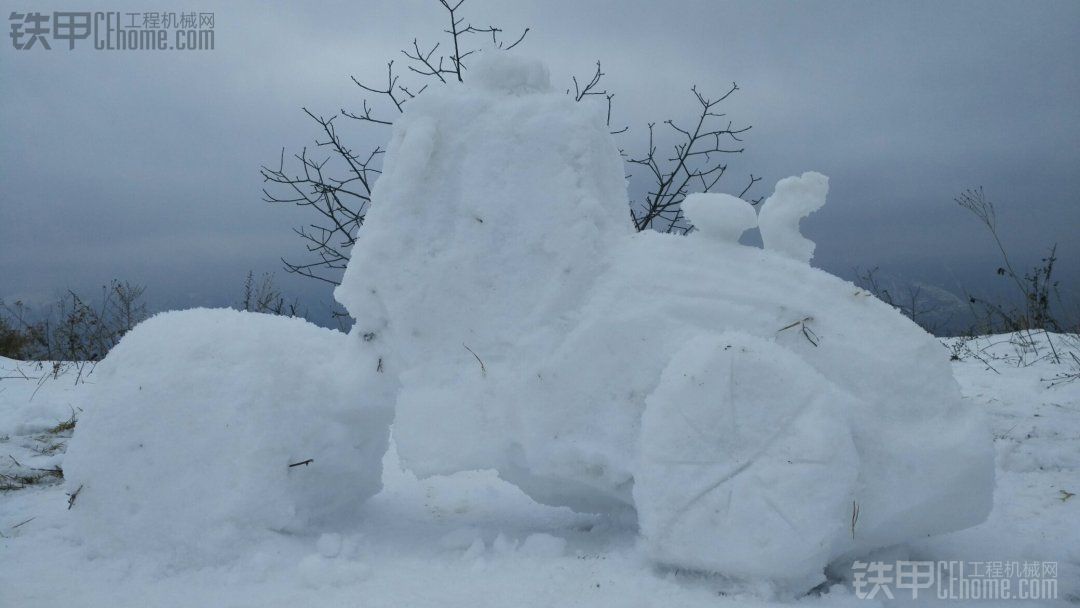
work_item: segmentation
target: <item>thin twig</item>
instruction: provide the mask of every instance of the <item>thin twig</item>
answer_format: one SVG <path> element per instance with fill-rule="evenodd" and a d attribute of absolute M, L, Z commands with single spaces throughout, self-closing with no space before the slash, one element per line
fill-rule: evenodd
<path fill-rule="evenodd" d="M 486 377 L 486 369 L 485 365 L 478 355 L 471 349 L 463 343 L 464 348 L 470 353 L 471 353 L 478 362 L 481 370 L 482 376 Z"/>
<path fill-rule="evenodd" d="M 68 511 L 72 508 L 79 494 L 83 488 L 83 485 L 80 485 L 76 490 L 68 495 Z"/>

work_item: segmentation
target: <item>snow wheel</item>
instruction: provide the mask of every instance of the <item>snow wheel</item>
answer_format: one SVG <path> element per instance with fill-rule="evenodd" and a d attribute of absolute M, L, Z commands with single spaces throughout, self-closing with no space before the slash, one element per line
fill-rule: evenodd
<path fill-rule="evenodd" d="M 839 402 L 852 399 L 792 353 L 774 343 L 744 334 L 731 332 L 694 338 L 671 359 L 656 390 L 648 397 L 641 427 L 641 459 L 635 475 L 634 497 L 644 543 L 653 560 L 667 565 L 711 571 L 739 578 L 765 577 L 807 588 L 823 580 L 822 571 L 839 543 L 850 542 L 851 514 L 859 460 L 843 412 L 853 407 Z"/>

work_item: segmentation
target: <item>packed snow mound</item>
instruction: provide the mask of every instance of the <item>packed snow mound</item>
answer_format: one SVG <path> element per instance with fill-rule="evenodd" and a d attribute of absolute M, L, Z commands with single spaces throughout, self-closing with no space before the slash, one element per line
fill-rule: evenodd
<path fill-rule="evenodd" d="M 793 259 L 808 262 L 812 259 L 815 247 L 814 242 L 801 235 L 799 228 L 799 220 L 822 207 L 825 203 L 828 187 L 828 177 L 815 172 L 807 172 L 801 176 L 782 179 L 777 183 L 774 193 L 762 205 L 758 221 L 764 247 Z"/>
<path fill-rule="evenodd" d="M 737 197 L 719 193 L 696 193 L 687 196 L 681 205 L 685 214 L 695 228 L 703 235 L 727 242 L 736 243 L 745 231 L 752 229 L 758 225 L 757 214 L 752 205 Z"/>
<path fill-rule="evenodd" d="M 859 477 L 844 499 L 847 524 L 855 503 L 860 513 L 856 526 L 830 538 L 831 549 L 804 563 L 804 570 L 780 573 L 766 566 L 767 545 L 754 549 L 700 530 L 696 546 L 687 535 L 682 550 L 695 559 L 679 563 L 668 549 L 659 554 L 666 563 L 725 572 L 731 553 L 760 568 L 748 577 L 799 580 L 820 577 L 823 565 L 839 557 L 980 523 L 990 509 L 993 480 L 991 440 L 983 415 L 961 399 L 942 345 L 896 311 L 846 281 L 770 251 L 717 241 L 695 233 L 687 237 L 643 232 L 623 242 L 612 254 L 612 269 L 599 280 L 577 324 L 560 347 L 539 366 L 548 390 L 528 401 L 519 400 L 519 445 L 535 476 L 568 477 L 608 499 L 630 500 L 638 509 L 651 504 L 651 518 L 642 518 L 642 533 L 653 547 L 670 545 L 662 531 L 651 530 L 649 522 L 670 521 L 695 512 L 671 501 L 664 486 L 656 487 L 659 448 L 653 435 L 675 433 L 687 423 L 665 399 L 664 373 L 670 377 L 687 358 L 680 354 L 694 338 L 736 331 L 772 344 L 773 348 L 743 344 L 777 362 L 769 378 L 798 402 L 809 389 L 835 395 L 831 432 L 851 434 L 857 461 L 825 460 L 818 466 L 791 466 L 789 476 L 828 487 L 854 465 Z M 759 413 L 741 406 L 726 424 L 747 428 Z M 804 428 L 778 426 L 777 445 L 796 440 Z M 697 473 L 688 461 L 680 471 L 682 483 L 711 471 L 702 461 Z M 755 501 L 746 492 L 768 492 L 774 485 L 740 485 L 744 501 Z M 778 397 L 762 404 L 785 416 L 791 405 Z M 794 532 L 786 526 L 768 528 L 776 545 Z M 723 408 L 730 395 L 717 391 L 710 407 Z M 804 496 L 790 496 L 779 508 L 792 509 Z M 724 434 L 714 437 L 716 450 L 728 451 Z M 823 517 L 817 526 L 835 531 L 835 521 Z M 705 567 L 706 555 L 712 555 L 713 567 Z M 676 429 L 663 432 L 664 420 Z"/>
<path fill-rule="evenodd" d="M 402 462 L 421 476 L 490 467 L 538 501 L 590 512 L 637 509 L 646 548 L 657 562 L 776 582 L 797 592 L 822 582 L 825 565 L 841 557 L 979 523 L 990 509 L 993 474 L 990 436 L 981 414 L 961 400 L 942 346 L 918 327 L 856 286 L 808 266 L 814 245 L 798 233 L 798 220 L 824 203 L 828 179 L 814 172 L 781 181 L 757 219 L 746 203 L 722 197 L 691 197 L 686 212 L 700 229 L 688 237 L 632 232 L 621 160 L 597 109 L 545 91 L 514 95 L 487 85 L 468 85 L 435 91 L 411 103 L 395 128 L 385 167 L 338 296 L 358 320 L 354 329 L 385 358 L 387 372 L 400 380 L 394 432 Z M 741 246 L 737 237 L 758 219 L 766 249 Z M 508 63 L 506 80 L 527 79 L 532 63 Z"/>
<path fill-rule="evenodd" d="M 623 166 L 599 107 L 575 103 L 571 97 L 531 87 L 528 94 L 508 95 L 490 83 L 534 82 L 542 66 L 533 62 L 495 55 L 477 65 L 480 85 L 448 86 L 412 100 L 394 128 L 383 171 L 373 191 L 373 202 L 351 253 L 351 262 L 335 295 L 358 321 L 355 331 L 380 341 L 385 333 L 394 335 L 393 356 L 409 362 L 459 359 L 475 363 L 464 343 L 488 363 L 521 346 L 521 339 L 578 306 L 615 240 L 630 234 Z"/>
<path fill-rule="evenodd" d="M 791 576 L 810 578 L 788 582 L 807 588 L 819 583 L 820 569 L 842 547 L 850 518 L 859 461 L 849 427 L 842 422 L 844 410 L 856 407 L 852 397 L 827 380 L 790 351 L 768 340 L 735 332 L 693 337 L 671 359 L 656 390 L 648 398 L 642 426 L 642 464 L 637 468 L 635 501 L 647 544 L 654 557 L 665 562 L 723 572 L 732 576 L 755 577 L 770 570 L 778 580 Z"/>
<path fill-rule="evenodd" d="M 990 438 L 981 414 L 962 401 L 948 368 L 946 352 L 937 341 L 883 303 L 853 285 L 809 266 L 764 250 L 718 241 L 696 233 L 686 237 L 642 232 L 613 250 L 611 270 L 598 280 L 575 325 L 557 349 L 534 365 L 533 381 L 518 389 L 521 396 L 507 400 L 519 459 L 534 479 L 570 481 L 542 486 L 520 484 L 540 500 L 575 506 L 619 502 L 640 507 L 644 496 L 656 491 L 634 471 L 636 461 L 648 470 L 650 455 L 638 444 L 658 432 L 660 416 L 652 416 L 647 430 L 640 421 L 672 360 L 695 337 L 732 331 L 752 335 L 792 354 L 818 373 L 824 391 L 852 397 L 838 402 L 834 425 L 849 432 L 857 450 L 859 478 L 846 504 L 858 503 L 861 513 L 853 542 L 849 529 L 836 546 L 854 552 L 979 523 L 989 509 L 992 478 Z M 751 556 L 702 532 L 702 550 L 712 551 L 720 571 L 724 552 L 735 549 L 748 562 Z M 841 472 L 823 467 L 810 470 L 792 468 L 792 475 L 811 476 L 821 485 Z M 775 369 L 773 382 L 783 385 L 799 371 Z M 554 492 L 578 487 L 572 502 Z M 762 571 L 759 576 L 771 578 L 778 574 Z M 770 527 L 780 537 L 789 532 Z"/>
<path fill-rule="evenodd" d="M 117 548 L 128 555 L 152 551 L 174 565 L 202 565 L 238 555 L 258 537 L 275 531 L 304 532 L 342 525 L 354 519 L 358 505 L 381 488 L 381 460 L 388 444 L 393 387 L 376 369 L 374 355 L 346 335 L 296 319 L 227 310 L 197 309 L 156 315 L 130 331 L 97 367 L 84 393 L 83 410 L 63 465 L 69 494 L 76 494 L 71 509 L 91 546 L 105 553 Z"/>
<path fill-rule="evenodd" d="M 563 330 L 551 324 L 576 312 L 607 260 L 606 251 L 632 232 L 626 205 L 626 183 L 621 158 L 607 131 L 603 107 L 578 102 L 539 85 L 547 69 L 538 63 L 496 54 L 472 68 L 467 86 L 450 85 L 409 102 L 406 113 L 396 122 L 382 175 L 373 191 L 373 202 L 351 253 L 352 260 L 335 295 L 357 321 L 353 332 L 363 337 L 385 357 L 385 370 L 404 379 L 397 403 L 395 437 L 404 462 L 421 474 L 441 472 L 474 452 L 477 466 L 488 461 L 505 424 L 483 401 L 495 395 L 490 385 L 504 380 L 507 360 L 521 360 L 525 351 L 547 352 Z M 439 450 L 446 455 L 425 457 Z"/>

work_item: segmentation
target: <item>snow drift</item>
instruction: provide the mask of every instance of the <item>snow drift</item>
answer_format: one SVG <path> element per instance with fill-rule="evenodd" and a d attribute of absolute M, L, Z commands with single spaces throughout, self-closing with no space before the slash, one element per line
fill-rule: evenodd
<path fill-rule="evenodd" d="M 227 310 L 198 309 L 157 315 L 131 330 L 95 369 L 83 400 L 83 411 L 63 465 L 69 493 L 77 493 L 70 512 L 80 523 L 90 545 L 101 551 L 137 555 L 149 552 L 174 565 L 200 565 L 241 554 L 251 541 L 272 531 L 303 531 L 316 526 L 331 529 L 356 517 L 357 507 L 381 488 L 381 459 L 387 448 L 393 387 L 376 369 L 377 361 L 349 336 L 295 319 Z"/>
<path fill-rule="evenodd" d="M 802 591 L 821 581 L 823 568 L 838 557 L 976 524 L 989 512 L 993 473 L 990 437 L 981 415 L 962 401 L 940 345 L 918 327 L 851 284 L 808 266 L 814 244 L 799 233 L 798 220 L 824 204 L 828 180 L 815 172 L 781 181 L 759 214 L 735 197 L 704 195 L 687 200 L 686 211 L 700 229 L 688 237 L 631 232 L 622 164 L 597 108 L 552 91 L 539 64 L 503 56 L 476 64 L 470 73 L 479 86 L 450 86 L 413 101 L 396 126 L 382 175 L 338 296 L 357 320 L 356 332 L 369 340 L 402 386 L 396 404 L 395 435 L 403 462 L 421 475 L 491 467 L 539 501 L 590 511 L 637 509 L 645 546 L 657 562 L 776 581 Z M 739 234 L 759 223 L 766 249 L 737 245 Z"/>

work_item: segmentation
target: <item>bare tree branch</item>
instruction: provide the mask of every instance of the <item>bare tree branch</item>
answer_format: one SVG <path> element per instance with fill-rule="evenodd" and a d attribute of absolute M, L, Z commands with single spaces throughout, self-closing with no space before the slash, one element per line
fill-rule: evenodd
<path fill-rule="evenodd" d="M 653 187 L 646 192 L 645 200 L 632 206 L 631 217 L 637 230 L 656 229 L 666 232 L 686 233 L 693 229 L 682 214 L 681 203 L 691 191 L 709 192 L 714 189 L 727 170 L 727 164 L 718 158 L 722 155 L 742 153 L 745 149 L 740 146 L 727 146 L 725 142 L 742 143 L 740 136 L 752 127 L 735 127 L 731 120 L 723 127 L 715 123 L 726 115 L 715 110 L 739 88 L 734 82 L 727 91 L 716 99 L 706 98 L 695 86 L 690 89 L 701 109 L 693 127 L 683 128 L 670 119 L 663 122 L 674 132 L 673 155 L 663 159 L 658 158 L 654 122 L 648 125 L 649 136 L 646 155 L 638 157 L 628 157 L 626 162 L 644 167 L 654 182 Z M 751 175 L 749 183 L 738 196 L 743 197 L 759 179 Z M 761 199 L 749 201 L 756 205 Z"/>
<path fill-rule="evenodd" d="M 282 258 L 285 270 L 336 286 L 349 260 L 350 251 L 366 214 L 384 150 L 379 145 L 361 155 L 347 146 L 334 123 L 338 115 L 352 120 L 348 123 L 381 129 L 394 123 L 388 115 L 401 114 L 407 104 L 431 86 L 463 81 L 467 71 L 466 60 L 479 50 L 477 42 L 494 50 L 512 50 L 522 43 L 531 30 L 527 27 L 513 40 L 503 40 L 504 30 L 494 25 L 478 26 L 467 22 L 462 15 L 465 0 L 439 0 L 438 5 L 449 21 L 442 40 L 427 43 L 416 37 L 400 52 L 405 59 L 404 71 L 392 59 L 386 63 L 385 76 L 372 83 L 349 76 L 362 93 L 359 112 L 340 109 L 339 114 L 328 118 L 302 109 L 319 128 L 318 149 L 326 151 L 326 157 L 313 157 L 305 147 L 287 159 L 283 148 L 278 165 L 259 168 L 265 182 L 264 201 L 310 208 L 318 219 L 293 231 L 303 240 L 309 258 L 299 263 Z M 647 153 L 637 157 L 620 150 L 629 165 L 643 168 L 652 183 L 641 200 L 631 201 L 631 218 L 636 229 L 684 233 L 692 229 L 681 213 L 680 202 L 692 191 L 708 192 L 716 188 L 728 169 L 723 157 L 743 152 L 741 136 L 751 128 L 724 122 L 718 107 L 739 88 L 734 84 L 719 97 L 710 100 L 694 87 L 690 89 L 701 110 L 691 128 L 670 120 L 662 122 L 671 131 L 662 136 L 655 133 L 654 124 L 649 124 Z M 628 132 L 628 125 L 612 129 L 613 94 L 603 87 L 604 72 L 599 60 L 587 78 L 573 78 L 567 93 L 579 102 L 601 98 L 606 102 L 606 124 L 614 136 Z M 671 155 L 658 155 L 657 140 L 675 137 Z M 738 196 L 745 198 L 760 178 L 752 175 Z"/>

